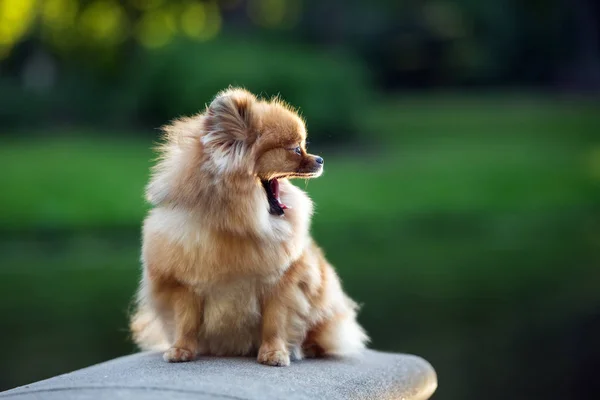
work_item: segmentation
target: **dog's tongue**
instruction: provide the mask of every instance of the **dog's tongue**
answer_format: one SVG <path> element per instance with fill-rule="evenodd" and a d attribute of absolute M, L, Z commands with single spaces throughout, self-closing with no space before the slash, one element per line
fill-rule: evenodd
<path fill-rule="evenodd" d="M 280 198 L 279 183 L 277 179 L 272 179 L 270 182 L 271 189 L 273 194 L 279 205 L 282 209 L 289 209 L 286 205 L 281 202 Z"/>

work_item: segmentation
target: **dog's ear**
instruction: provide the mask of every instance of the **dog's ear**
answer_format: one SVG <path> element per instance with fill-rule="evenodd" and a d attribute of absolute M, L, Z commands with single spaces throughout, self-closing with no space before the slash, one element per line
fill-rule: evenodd
<path fill-rule="evenodd" d="M 219 145 L 229 142 L 240 141 L 248 141 L 250 133 L 250 127 L 252 123 L 252 107 L 256 101 L 256 97 L 244 89 L 232 88 L 219 93 L 207 108 L 205 116 L 205 134 L 202 141 L 206 145 L 218 144 Z"/>
<path fill-rule="evenodd" d="M 246 90 L 238 88 L 230 88 L 218 94 L 208 107 L 205 114 L 204 123 L 205 132 L 201 140 L 203 144 L 208 150 L 219 169 L 227 169 L 236 167 L 241 161 L 249 146 L 254 139 L 252 126 L 253 122 L 253 107 L 256 101 L 256 97 Z"/>

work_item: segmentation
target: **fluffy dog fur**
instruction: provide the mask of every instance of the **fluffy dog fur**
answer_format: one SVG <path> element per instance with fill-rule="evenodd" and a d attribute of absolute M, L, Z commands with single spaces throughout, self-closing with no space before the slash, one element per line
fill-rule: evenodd
<path fill-rule="evenodd" d="M 165 350 L 164 359 L 170 362 L 190 361 L 200 354 L 221 355 L 257 355 L 260 363 L 277 366 L 289 365 L 290 357 L 350 354 L 362 349 L 368 338 L 355 320 L 357 306 L 342 290 L 338 276 L 308 233 L 313 206 L 307 194 L 289 182 L 292 177 L 311 178 L 322 174 L 322 158 L 306 153 L 306 133 L 304 123 L 294 110 L 279 100 L 263 101 L 242 89 L 229 89 L 218 94 L 204 112 L 190 118 L 181 119 L 164 128 L 165 140 L 159 149 L 160 157 L 147 187 L 147 199 L 153 206 L 144 222 L 142 251 L 143 273 L 131 326 L 134 339 L 141 349 Z"/>

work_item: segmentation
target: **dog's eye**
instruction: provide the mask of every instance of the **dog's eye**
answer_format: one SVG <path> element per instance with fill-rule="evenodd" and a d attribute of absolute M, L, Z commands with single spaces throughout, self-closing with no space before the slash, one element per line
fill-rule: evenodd
<path fill-rule="evenodd" d="M 302 150 L 300 146 L 299 146 L 295 148 L 294 151 L 296 154 L 301 155 L 302 155 Z"/>

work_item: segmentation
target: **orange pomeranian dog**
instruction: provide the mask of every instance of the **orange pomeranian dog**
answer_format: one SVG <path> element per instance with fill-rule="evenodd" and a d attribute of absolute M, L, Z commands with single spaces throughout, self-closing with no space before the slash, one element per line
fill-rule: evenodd
<path fill-rule="evenodd" d="M 143 273 L 131 326 L 135 342 L 144 350 L 164 350 L 164 360 L 171 362 L 189 361 L 200 355 L 257 355 L 260 363 L 276 366 L 288 366 L 291 359 L 300 359 L 304 356 L 339 355 L 354 353 L 363 348 L 368 339 L 356 320 L 357 305 L 343 292 L 337 274 L 308 234 L 313 205 L 306 193 L 290 183 L 289 178 L 311 178 L 321 176 L 323 169 L 323 158 L 306 153 L 306 127 L 295 111 L 279 100 L 265 101 L 242 89 L 228 89 L 218 94 L 204 112 L 193 117 L 180 119 L 164 128 L 165 142 L 159 149 L 161 157 L 154 169 L 146 193 L 148 201 L 154 206 L 144 221 L 142 251 Z"/>

